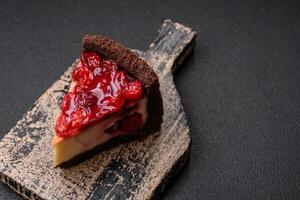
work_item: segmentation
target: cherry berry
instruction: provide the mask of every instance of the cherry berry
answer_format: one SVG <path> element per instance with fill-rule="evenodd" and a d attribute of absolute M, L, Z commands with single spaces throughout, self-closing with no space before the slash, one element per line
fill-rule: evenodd
<path fill-rule="evenodd" d="M 141 81 L 131 81 L 133 82 L 129 82 L 127 87 L 124 93 L 124 97 L 128 100 L 132 101 L 137 100 L 142 96 L 143 90 Z"/>

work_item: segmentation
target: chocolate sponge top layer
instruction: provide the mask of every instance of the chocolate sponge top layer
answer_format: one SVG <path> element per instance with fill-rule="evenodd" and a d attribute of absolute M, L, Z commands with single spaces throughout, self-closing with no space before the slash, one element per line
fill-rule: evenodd
<path fill-rule="evenodd" d="M 141 59 L 134 53 L 129 49 L 107 37 L 102 35 L 86 35 L 83 39 L 82 43 L 84 50 L 89 51 L 94 51 L 98 53 L 98 54 L 106 59 L 112 60 L 122 67 L 128 73 L 139 80 L 142 81 L 143 85 L 146 89 L 155 85 L 159 86 L 158 78 L 153 70 L 149 66 L 146 62 Z"/>

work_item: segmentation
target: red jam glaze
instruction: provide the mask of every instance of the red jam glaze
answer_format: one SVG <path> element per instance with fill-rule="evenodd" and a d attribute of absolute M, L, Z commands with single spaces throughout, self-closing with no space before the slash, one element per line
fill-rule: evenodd
<path fill-rule="evenodd" d="M 143 127 L 140 126 L 144 123 L 143 122 L 142 115 L 138 113 L 133 113 L 133 114 L 127 117 L 120 120 L 120 125 L 119 123 L 120 129 L 121 131 L 126 132 L 132 132 L 137 130 Z"/>
<path fill-rule="evenodd" d="M 130 132 L 133 132 L 142 128 L 143 122 L 142 115 L 139 113 L 134 113 L 130 115 L 117 121 L 114 125 L 109 128 L 105 130 L 106 133 L 115 134 L 117 133 L 122 134 Z"/>
<path fill-rule="evenodd" d="M 57 136 L 64 138 L 77 134 L 79 130 L 89 125 L 102 120 L 106 116 L 114 114 L 122 110 L 122 108 L 127 106 L 141 99 L 143 92 L 142 84 L 139 80 L 131 81 L 128 80 L 124 71 L 118 68 L 118 66 L 113 62 L 109 60 L 103 60 L 96 52 L 83 52 L 80 61 L 77 66 L 73 71 L 72 75 L 72 79 L 76 84 L 73 90 L 67 93 L 64 97 L 61 106 L 61 113 L 57 120 L 55 128 Z M 126 126 L 124 122 L 121 125 L 123 131 L 133 131 L 139 129 L 143 123 L 141 117 L 131 116 L 126 120 L 129 122 Z"/>

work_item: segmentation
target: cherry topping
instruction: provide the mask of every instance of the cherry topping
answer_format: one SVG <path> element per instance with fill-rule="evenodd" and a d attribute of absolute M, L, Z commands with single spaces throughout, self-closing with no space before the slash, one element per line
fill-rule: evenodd
<path fill-rule="evenodd" d="M 129 100 L 135 100 L 140 99 L 140 96 L 141 98 L 143 92 L 142 85 L 140 81 L 132 81 L 131 83 L 130 81 L 124 93 L 125 98 Z"/>
<path fill-rule="evenodd" d="M 55 129 L 58 136 L 65 137 L 78 133 L 79 130 L 89 125 L 102 120 L 108 115 L 112 115 L 126 108 L 129 104 L 133 104 L 141 98 L 143 94 L 142 84 L 139 80 L 129 81 L 124 71 L 118 68 L 118 66 L 113 61 L 107 60 L 102 60 L 98 54 L 94 52 L 83 52 L 78 64 L 72 73 L 72 81 L 76 83 L 74 89 L 66 94 L 63 99 L 61 106 L 61 113 L 57 121 Z M 142 123 L 142 118 L 135 115 L 131 115 L 120 122 L 120 128 L 124 131 L 133 131 L 140 127 Z"/>
<path fill-rule="evenodd" d="M 99 55 L 95 52 L 83 52 L 81 56 L 81 60 L 84 65 L 88 68 L 92 69 L 100 66 L 100 64 L 101 60 Z"/>

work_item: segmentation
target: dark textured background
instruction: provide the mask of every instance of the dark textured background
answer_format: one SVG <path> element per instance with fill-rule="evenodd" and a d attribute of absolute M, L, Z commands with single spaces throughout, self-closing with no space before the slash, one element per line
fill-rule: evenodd
<path fill-rule="evenodd" d="M 192 131 L 192 150 L 190 162 L 185 169 L 172 183 L 161 199 L 300 199 L 300 193 L 300 25 L 300 8 L 299 1 L 195 1 L 95 1 L 57 1 L 39 2 L 27 1 L 22 3 L 0 0 L 0 68 L 0 133 L 2 138 L 32 104 L 64 71 L 75 59 L 81 51 L 81 37 L 87 33 L 99 33 L 106 34 L 132 48 L 145 49 L 155 36 L 162 19 L 167 17 L 193 27 L 198 33 L 198 45 L 189 61 L 177 71 L 175 79 Z M 0 183 L 0 200 L 21 199 L 4 185 Z"/>

